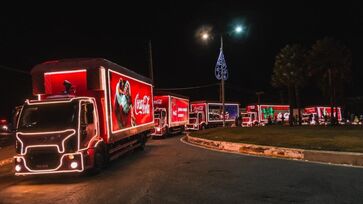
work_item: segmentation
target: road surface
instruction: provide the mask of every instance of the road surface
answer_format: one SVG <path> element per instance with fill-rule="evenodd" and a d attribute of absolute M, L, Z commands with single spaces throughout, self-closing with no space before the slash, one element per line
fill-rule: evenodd
<path fill-rule="evenodd" d="M 149 141 L 145 150 L 126 155 L 111 163 L 109 167 L 100 174 L 95 176 L 53 176 L 19 177 L 12 176 L 10 166 L 0 168 L 0 203 L 89 203 L 226 203 L 363 203 L 363 169 L 317 164 L 295 161 L 248 156 L 216 152 L 191 146 L 180 142 L 180 137 L 176 136 L 162 140 L 153 140 Z"/>

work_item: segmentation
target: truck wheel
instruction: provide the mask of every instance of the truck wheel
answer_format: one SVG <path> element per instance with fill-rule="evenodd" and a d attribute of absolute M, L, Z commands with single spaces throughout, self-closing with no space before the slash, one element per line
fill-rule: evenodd
<path fill-rule="evenodd" d="M 146 141 L 147 143 L 147 138 L 146 134 L 141 134 L 139 139 L 140 147 L 139 148 L 140 150 L 144 150 L 145 149 Z"/>
<path fill-rule="evenodd" d="M 163 134 L 163 138 L 165 138 L 169 136 L 170 136 L 170 132 L 168 131 L 170 131 L 168 127 L 166 127 L 166 130 L 164 136 Z"/>
<path fill-rule="evenodd" d="M 204 124 L 202 124 L 200 128 L 201 130 L 205 130 L 206 129 L 206 125 Z"/>
<path fill-rule="evenodd" d="M 104 169 L 107 163 L 107 158 L 105 154 L 104 148 L 100 147 L 95 150 L 94 161 L 94 165 L 91 171 L 91 174 L 98 174 L 103 169 Z"/>

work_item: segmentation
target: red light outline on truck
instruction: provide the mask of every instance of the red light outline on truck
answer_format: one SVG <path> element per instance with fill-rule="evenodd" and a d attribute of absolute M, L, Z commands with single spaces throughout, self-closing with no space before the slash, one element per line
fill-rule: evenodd
<path fill-rule="evenodd" d="M 57 131 L 42 132 L 30 133 L 16 132 L 16 137 L 21 143 L 21 155 L 26 155 L 27 151 L 29 148 L 40 147 L 57 147 L 58 153 L 64 153 L 65 151 L 65 144 L 64 144 L 67 139 L 72 136 L 76 133 L 76 130 L 74 129 L 65 129 L 67 130 Z M 59 145 L 55 144 L 39 145 L 30 145 L 26 147 L 25 146 L 25 151 L 23 147 L 24 147 L 23 141 L 18 137 L 19 134 L 24 135 L 39 135 L 50 134 L 63 133 L 68 131 L 72 131 L 74 133 L 72 133 L 63 139 L 61 143 L 62 143 L 62 152 L 60 149 Z"/>
<path fill-rule="evenodd" d="M 25 100 L 28 105 L 38 105 L 60 103 L 69 103 L 76 99 L 79 99 L 78 122 L 78 132 L 77 136 L 78 144 L 78 148 L 77 152 L 73 153 L 69 153 L 63 154 L 60 160 L 60 164 L 57 168 L 53 169 L 41 170 L 32 170 L 27 167 L 25 159 L 23 157 L 27 152 L 27 148 L 42 147 L 51 147 L 56 146 L 59 155 L 65 152 L 64 144 L 67 139 L 72 136 L 76 133 L 76 129 L 68 129 L 60 131 L 37 132 L 29 133 L 17 132 L 16 135 L 17 140 L 21 143 L 21 156 L 16 156 L 13 158 L 21 158 L 24 162 L 25 168 L 31 172 L 23 173 L 16 173 L 16 175 L 27 174 L 40 174 L 45 172 L 48 173 L 56 173 L 75 172 L 80 172 L 84 171 L 83 154 L 80 152 L 90 148 L 92 142 L 97 136 L 100 132 L 99 131 L 99 121 L 97 121 L 96 128 L 96 132 L 94 136 L 89 140 L 87 147 L 80 149 L 80 126 L 81 102 L 90 102 L 94 105 L 96 117 L 98 118 L 98 112 L 96 102 L 93 97 L 79 97 L 75 98 L 71 98 L 70 100 L 55 101 L 47 102 L 29 102 L 29 100 Z M 74 132 L 62 140 L 62 145 L 63 151 L 60 151 L 59 145 L 55 144 L 45 145 L 35 145 L 27 146 L 23 152 L 24 148 L 23 143 L 18 136 L 18 134 L 31 135 L 40 134 L 40 135 L 44 134 L 61 133 L 68 131 L 72 131 Z M 81 164 L 82 170 L 67 170 L 57 171 L 63 164 L 63 160 L 64 156 L 69 155 L 81 154 Z M 95 145 L 95 148 L 99 144 L 102 140 L 98 140 Z M 17 119 L 20 120 L 20 117 Z"/>
<path fill-rule="evenodd" d="M 23 156 L 17 156 L 13 157 L 16 159 L 19 158 L 24 161 L 24 166 L 29 172 L 24 173 L 18 172 L 15 173 L 15 175 L 23 175 L 38 174 L 42 174 L 46 173 L 48 174 L 55 173 L 59 173 L 78 172 L 83 172 L 84 170 L 83 154 L 79 152 L 75 153 L 69 153 L 62 155 L 62 157 L 60 159 L 60 163 L 57 167 L 53 169 L 39 170 L 31 170 L 27 165 L 26 161 Z M 81 168 L 79 171 L 78 169 L 66 170 L 56 171 L 63 166 L 63 159 L 65 156 L 72 155 L 77 155 L 77 154 L 81 156 L 81 160 L 80 158 L 81 164 Z"/>

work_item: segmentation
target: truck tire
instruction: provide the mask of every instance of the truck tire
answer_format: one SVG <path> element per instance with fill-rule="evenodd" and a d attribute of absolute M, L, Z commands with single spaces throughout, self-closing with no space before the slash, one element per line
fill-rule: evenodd
<path fill-rule="evenodd" d="M 143 151 L 145 149 L 146 141 L 147 143 L 147 138 L 146 133 L 142 133 L 141 135 L 140 133 L 139 141 L 140 145 L 139 149 Z"/>
<path fill-rule="evenodd" d="M 107 163 L 107 157 L 104 145 L 100 145 L 101 146 L 97 146 L 99 147 L 95 149 L 94 160 L 94 165 L 92 169 L 88 172 L 92 175 L 100 173 L 102 169 L 104 169 Z"/>
<path fill-rule="evenodd" d="M 202 124 L 200 128 L 200 130 L 205 130 L 206 129 L 206 125 L 204 124 Z"/>

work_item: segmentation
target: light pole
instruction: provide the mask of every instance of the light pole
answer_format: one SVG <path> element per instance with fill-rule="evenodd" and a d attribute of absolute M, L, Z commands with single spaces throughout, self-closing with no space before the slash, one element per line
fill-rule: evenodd
<path fill-rule="evenodd" d="M 225 90 L 224 83 L 226 82 L 224 81 L 228 79 L 228 75 L 227 64 L 226 64 L 223 52 L 223 34 L 220 34 L 220 53 L 216 64 L 215 71 L 215 75 L 217 79 L 221 81 L 221 88 L 220 92 L 221 92 L 222 112 L 223 123 L 223 127 L 225 127 Z M 201 39 L 204 41 L 208 41 L 210 38 L 211 34 L 207 32 L 203 32 L 202 34 L 201 32 Z M 239 25 L 234 28 L 234 33 L 238 34 L 242 33 L 244 31 L 243 26 Z"/>

